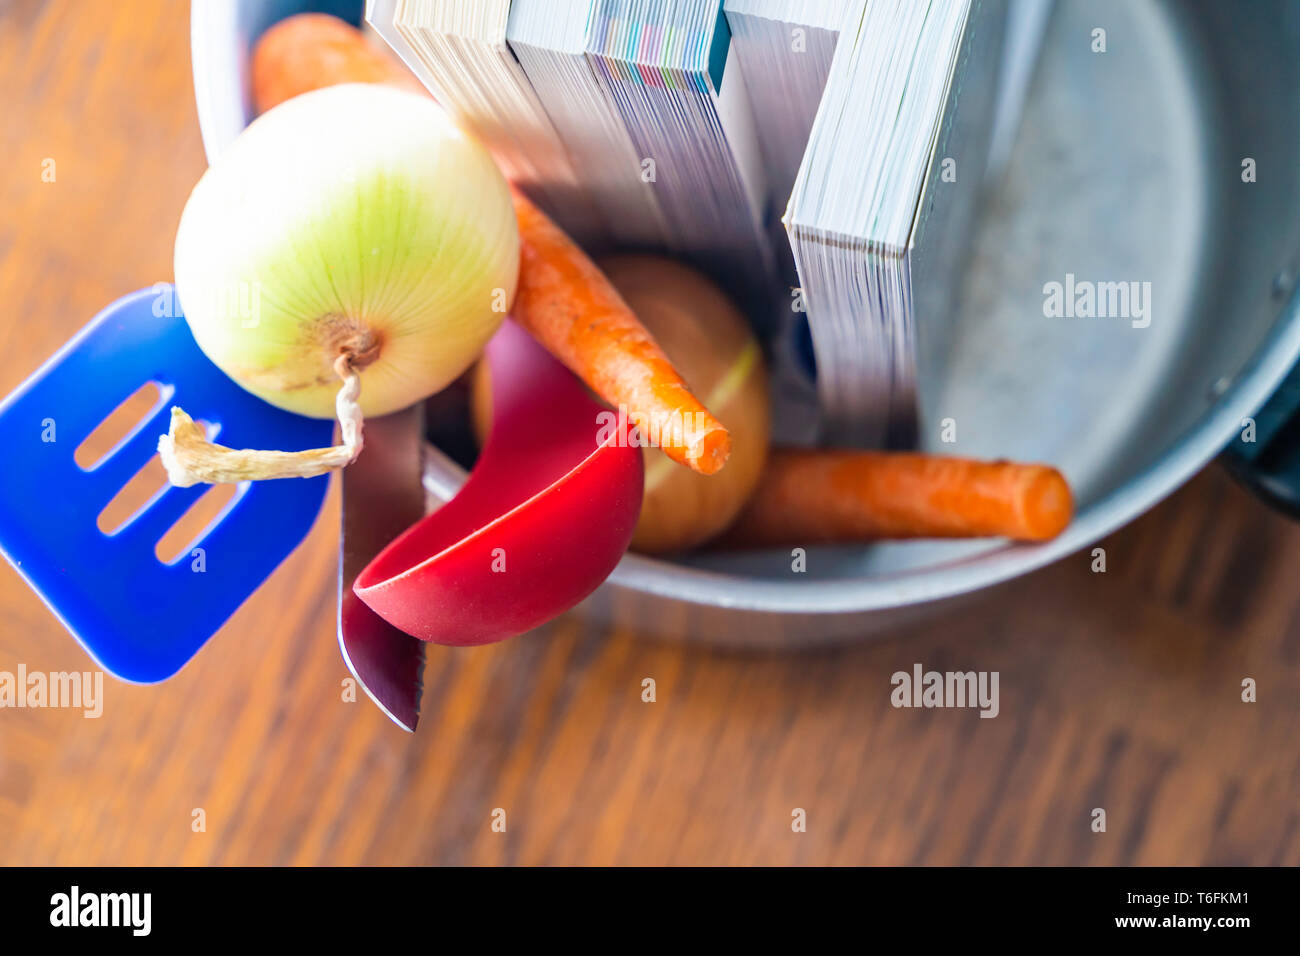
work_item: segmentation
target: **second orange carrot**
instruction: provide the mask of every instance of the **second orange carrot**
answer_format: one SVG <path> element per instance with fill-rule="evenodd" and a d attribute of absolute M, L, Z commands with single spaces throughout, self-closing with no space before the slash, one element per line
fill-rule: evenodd
<path fill-rule="evenodd" d="M 1061 472 L 1049 466 L 998 461 L 990 462 L 912 453 L 785 449 L 774 451 L 760 484 L 732 528 L 716 543 L 723 547 L 791 546 L 869 541 L 874 539 L 1000 537 L 1031 541 L 1049 540 L 1068 526 L 1073 510 L 1071 491 Z"/>

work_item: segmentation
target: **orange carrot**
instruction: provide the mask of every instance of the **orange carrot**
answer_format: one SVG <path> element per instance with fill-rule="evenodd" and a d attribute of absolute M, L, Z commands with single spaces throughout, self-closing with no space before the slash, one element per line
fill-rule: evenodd
<path fill-rule="evenodd" d="M 697 400 L 666 356 L 604 274 L 559 227 L 517 190 L 513 191 L 521 238 L 521 264 L 512 317 L 609 404 L 627 409 L 627 416 L 647 439 L 657 443 L 670 458 L 703 474 L 713 474 L 723 467 L 730 453 L 731 439 L 725 427 Z"/>
<path fill-rule="evenodd" d="M 1050 539 L 1060 533 L 1071 520 L 1072 494 L 1062 474 L 1053 467 L 997 461 L 987 462 L 910 453 L 775 449 L 756 491 L 731 529 L 717 543 L 724 547 L 791 546 L 905 538 L 955 538 L 997 536 L 1033 541 Z"/>
<path fill-rule="evenodd" d="M 255 109 L 259 114 L 292 97 L 315 89 L 350 82 L 389 84 L 424 94 L 425 88 L 394 55 L 370 42 L 362 32 L 339 18 L 327 14 L 302 13 L 278 22 L 262 35 L 255 46 L 252 62 L 252 84 Z"/>

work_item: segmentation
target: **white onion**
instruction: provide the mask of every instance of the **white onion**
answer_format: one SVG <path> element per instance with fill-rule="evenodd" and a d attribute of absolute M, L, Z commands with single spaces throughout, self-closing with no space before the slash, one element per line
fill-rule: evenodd
<path fill-rule="evenodd" d="M 377 85 L 351 84 L 317 90 L 289 100 L 256 119 L 196 185 L 182 215 L 175 246 L 175 275 L 179 298 L 197 342 L 212 361 L 248 391 L 283 409 L 315 417 L 332 417 L 340 382 L 334 364 L 341 354 L 360 378 L 360 410 L 378 416 L 410 405 L 445 387 L 475 359 L 509 310 L 518 273 L 519 237 L 508 186 L 485 149 L 462 131 L 429 98 Z"/>

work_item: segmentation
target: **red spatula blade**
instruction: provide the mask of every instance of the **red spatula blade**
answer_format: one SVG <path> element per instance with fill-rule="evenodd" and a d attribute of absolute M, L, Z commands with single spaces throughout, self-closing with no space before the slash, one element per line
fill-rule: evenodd
<path fill-rule="evenodd" d="M 591 398 L 574 377 L 512 322 L 506 322 L 486 350 L 492 379 L 493 428 L 486 446 L 464 489 L 450 502 L 409 529 L 366 566 L 353 586 L 357 595 L 388 623 L 422 640 L 451 645 L 474 645 L 498 641 L 530 630 L 580 602 L 608 576 L 628 546 L 640 509 L 643 482 L 642 451 L 629 440 L 629 428 Z"/>

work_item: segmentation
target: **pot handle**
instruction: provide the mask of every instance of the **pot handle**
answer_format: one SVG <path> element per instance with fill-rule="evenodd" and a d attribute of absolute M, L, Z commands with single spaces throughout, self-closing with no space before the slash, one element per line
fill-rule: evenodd
<path fill-rule="evenodd" d="M 1268 504 L 1292 518 L 1300 521 L 1300 364 L 1293 367 L 1277 390 L 1254 416 L 1254 441 L 1245 440 L 1243 436 L 1249 434 L 1249 422 L 1243 422 L 1239 436 L 1230 443 L 1221 457 L 1231 474 Z"/>

